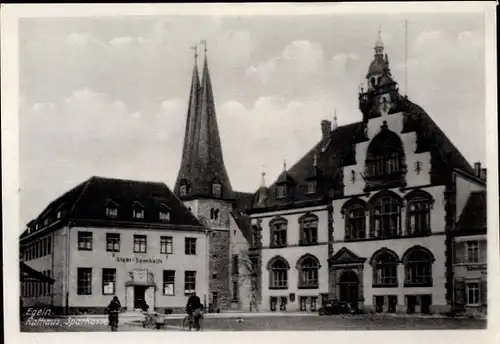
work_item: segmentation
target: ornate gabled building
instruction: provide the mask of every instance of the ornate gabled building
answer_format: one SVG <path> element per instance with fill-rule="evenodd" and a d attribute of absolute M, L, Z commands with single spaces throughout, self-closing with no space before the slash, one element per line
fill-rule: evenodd
<path fill-rule="evenodd" d="M 286 169 L 269 188 L 261 187 L 255 194 L 250 213 L 254 240 L 251 244 L 260 260 L 261 285 L 259 299 L 263 310 L 316 310 L 320 302 L 333 299 L 349 302 L 353 307 L 366 311 L 423 313 L 446 312 L 453 308 L 456 293 L 453 264 L 454 230 L 470 193 L 485 189 L 485 171 L 478 166 L 474 169 L 424 110 L 400 93 L 391 73 L 388 57 L 379 35 L 373 59 L 366 75 L 366 86 L 361 88 L 359 95 L 360 121 L 339 127 L 328 121 L 321 122 L 321 140 L 290 169 Z"/>
<path fill-rule="evenodd" d="M 208 65 L 206 50 L 205 54 L 201 82 L 198 73 L 196 52 L 188 109 L 182 159 L 174 191 L 178 197 L 205 226 L 210 229 L 208 264 L 209 277 L 208 286 L 209 293 L 205 297 L 205 302 L 214 309 L 242 308 L 244 303 L 248 303 L 248 297 L 240 298 L 240 285 L 238 277 L 240 265 L 238 257 L 246 251 L 250 226 L 249 221 L 242 211 L 248 207 L 247 200 L 251 199 L 252 194 L 233 191 L 224 162 L 221 141 L 218 128 L 214 98 Z"/>

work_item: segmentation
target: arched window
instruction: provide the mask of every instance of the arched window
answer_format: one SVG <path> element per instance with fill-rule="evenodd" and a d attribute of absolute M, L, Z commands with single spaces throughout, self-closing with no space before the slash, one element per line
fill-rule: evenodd
<path fill-rule="evenodd" d="M 318 271 L 320 267 L 319 261 L 314 255 L 307 254 L 298 259 L 297 268 L 299 272 L 299 283 L 298 287 L 301 289 L 315 289 L 319 287 L 318 278 Z"/>
<path fill-rule="evenodd" d="M 382 191 L 374 196 L 370 201 L 371 215 L 370 237 L 377 238 L 386 238 L 395 237 L 401 235 L 401 198 L 396 194 L 389 191 Z"/>
<path fill-rule="evenodd" d="M 270 242 L 270 246 L 274 248 L 281 247 L 285 247 L 287 244 L 287 220 L 281 217 L 278 217 L 270 221 L 270 236 L 271 234 Z"/>
<path fill-rule="evenodd" d="M 368 147 L 365 170 L 365 180 L 370 181 L 377 180 L 390 181 L 394 182 L 395 181 L 402 182 L 402 176 L 405 172 L 404 155 L 403 143 L 397 134 L 391 131 L 387 127 L 387 123 L 384 121 L 381 132 L 374 137 Z"/>
<path fill-rule="evenodd" d="M 434 258 L 431 252 L 425 248 L 420 246 L 416 246 L 409 249 L 403 256 L 403 260 L 405 267 L 405 286 L 432 286 L 432 265 Z"/>
<path fill-rule="evenodd" d="M 308 214 L 303 215 L 299 220 L 300 234 L 300 240 L 299 245 L 314 245 L 318 243 L 318 218 L 315 214 Z"/>
<path fill-rule="evenodd" d="M 270 273 L 269 280 L 269 289 L 288 289 L 288 271 L 290 267 L 287 261 L 283 257 L 277 256 L 270 260 L 267 267 Z"/>
<path fill-rule="evenodd" d="M 351 240 L 364 239 L 366 236 L 366 206 L 365 202 L 360 199 L 354 199 L 349 200 L 345 203 L 341 211 L 343 216 L 345 220 L 345 240 Z"/>
<path fill-rule="evenodd" d="M 374 253 L 370 262 L 372 266 L 373 270 L 373 287 L 398 287 L 397 268 L 399 259 L 396 253 L 386 248 L 383 248 Z"/>
<path fill-rule="evenodd" d="M 219 213 L 219 209 L 211 208 L 210 211 L 210 219 L 213 220 L 218 220 Z"/>
<path fill-rule="evenodd" d="M 433 199 L 431 195 L 424 191 L 416 190 L 407 195 L 406 199 L 407 201 L 407 210 L 406 229 L 407 235 L 417 235 L 430 234 L 431 230 L 430 212 L 433 203 Z"/>

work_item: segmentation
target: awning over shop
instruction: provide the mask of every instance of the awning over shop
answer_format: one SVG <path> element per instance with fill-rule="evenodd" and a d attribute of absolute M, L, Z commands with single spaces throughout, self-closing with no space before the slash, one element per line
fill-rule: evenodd
<path fill-rule="evenodd" d="M 36 280 L 42 282 L 46 282 L 52 284 L 56 281 L 55 280 L 32 268 L 23 262 L 20 262 L 20 273 L 21 281 L 34 280 Z"/>

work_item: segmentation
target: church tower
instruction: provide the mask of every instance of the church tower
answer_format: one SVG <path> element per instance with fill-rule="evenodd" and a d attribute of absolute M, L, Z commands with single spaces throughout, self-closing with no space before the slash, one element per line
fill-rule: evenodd
<path fill-rule="evenodd" d="M 218 308 L 223 309 L 228 308 L 230 303 L 230 257 L 230 218 L 234 199 L 234 195 L 224 162 L 221 143 L 216 116 L 215 104 L 207 58 L 206 42 L 201 83 L 198 72 L 196 47 L 194 47 L 195 53 L 195 64 L 193 70 L 181 164 L 174 191 L 177 196 L 205 226 L 211 229 L 209 244 L 209 295 L 205 296 L 205 303 L 213 305 L 214 309 Z"/>

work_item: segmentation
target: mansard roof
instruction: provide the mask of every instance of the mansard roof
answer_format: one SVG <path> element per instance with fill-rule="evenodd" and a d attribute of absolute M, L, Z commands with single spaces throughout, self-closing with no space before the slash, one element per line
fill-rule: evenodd
<path fill-rule="evenodd" d="M 461 214 L 457 223 L 456 230 L 457 234 L 462 233 L 472 234 L 476 232 L 482 233 L 486 233 L 487 221 L 487 206 L 486 191 L 475 191 L 470 193 L 465 206 Z"/>
<path fill-rule="evenodd" d="M 339 127 L 331 132 L 329 137 L 324 138 L 315 145 L 294 165 L 286 172 L 296 182 L 287 198 L 281 199 L 276 199 L 276 182 L 269 187 L 268 196 L 265 203 L 257 205 L 254 200 L 252 212 L 264 211 L 264 209 L 304 205 L 321 202 L 332 195 L 329 191 L 333 189 L 333 197 L 343 196 L 343 167 L 356 164 L 355 144 L 368 140 L 365 134 L 365 123 L 361 121 Z M 404 122 L 403 132 L 416 132 L 418 141 L 425 142 L 424 150 L 430 151 L 432 159 L 431 184 L 441 184 L 447 181 L 453 168 L 472 176 L 476 175 L 473 168 L 445 134 L 422 108 L 406 99 L 403 110 Z M 318 185 L 316 194 L 307 194 L 307 182 L 314 159 L 315 154 L 317 154 L 317 168 L 322 176 L 322 180 Z"/>
<path fill-rule="evenodd" d="M 31 228 L 35 228 L 36 224 L 43 224 L 44 219 L 49 218 L 53 221 L 60 220 L 100 224 L 113 222 L 118 225 L 124 223 L 137 225 L 142 227 L 154 224 L 193 227 L 202 227 L 201 223 L 195 217 L 172 192 L 165 183 L 97 177 L 94 176 L 73 188 L 49 204 L 43 212 L 34 220 L 30 222 Z M 111 219 L 107 217 L 105 209 L 110 204 L 117 205 L 118 213 L 116 218 Z M 140 203 L 144 209 L 144 218 L 138 219 L 133 219 L 133 209 Z M 159 218 L 159 212 L 165 209 L 165 205 L 171 211 L 170 220 L 166 223 Z M 58 220 L 57 213 L 63 203 L 63 215 Z M 29 233 L 23 233 L 24 237 Z"/>

